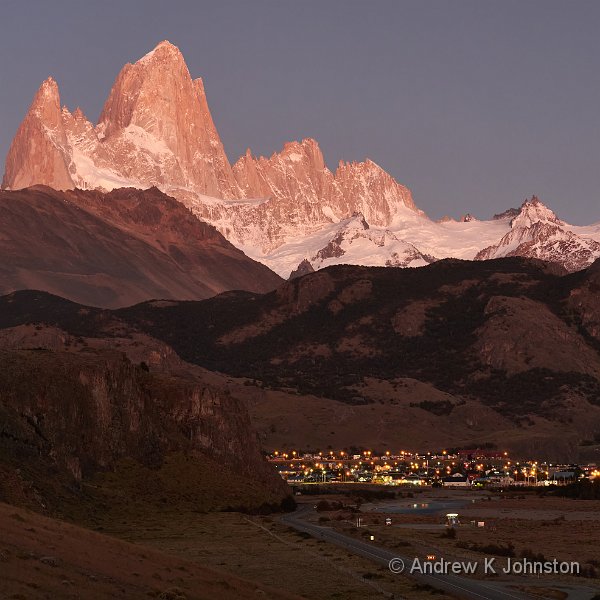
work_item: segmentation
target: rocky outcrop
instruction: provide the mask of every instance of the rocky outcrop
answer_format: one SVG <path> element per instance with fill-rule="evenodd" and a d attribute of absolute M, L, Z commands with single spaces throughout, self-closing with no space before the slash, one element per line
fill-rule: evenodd
<path fill-rule="evenodd" d="M 132 364 L 123 354 L 111 350 L 49 351 L 39 350 L 0 351 L 3 368 L 0 374 L 0 442 L 3 452 L 3 462 L 18 458 L 24 469 L 39 459 L 78 480 L 86 480 L 101 472 L 116 470 L 125 458 L 147 469 L 159 469 L 168 457 L 175 455 L 218 463 L 234 481 L 228 485 L 235 491 L 235 478 L 244 478 L 262 487 L 265 499 L 283 498 L 287 492 L 276 473 L 263 459 L 244 404 L 225 391 L 190 373 L 184 378 L 171 375 L 149 373 L 147 366 Z M 225 496 L 221 499 L 224 506 L 232 499 Z"/>
<path fill-rule="evenodd" d="M 493 220 L 496 220 L 511 219 L 515 217 L 520 213 L 520 209 L 516 208 L 510 208 L 500 213 L 498 213 L 493 215 Z"/>
<path fill-rule="evenodd" d="M 477 339 L 475 349 L 482 362 L 494 368 L 512 374 L 536 368 L 545 368 L 557 372 L 570 372 L 583 373 L 600 379 L 600 366 L 597 353 L 585 341 L 574 328 L 570 327 L 543 304 L 531 299 L 500 296 L 493 296 L 488 302 L 484 311 L 486 318 L 484 325 L 476 332 Z M 554 339 L 554 343 L 547 342 Z"/>
<path fill-rule="evenodd" d="M 409 190 L 395 181 L 390 175 L 372 161 L 341 163 L 334 174 L 328 169 L 318 144 L 314 139 L 305 139 L 300 142 L 285 143 L 282 151 L 269 157 L 254 157 L 249 151 L 234 164 L 233 171 L 245 198 L 259 200 L 234 203 L 222 203 L 192 202 L 189 207 L 203 219 L 213 223 L 238 246 L 252 248 L 268 254 L 285 243 L 311 234 L 327 226 L 344 220 L 356 213 L 362 214 L 372 225 L 387 226 L 404 211 L 422 214 L 415 206 Z"/>
<path fill-rule="evenodd" d="M 311 264 L 307 259 L 304 259 L 298 266 L 294 271 L 292 271 L 289 277 L 289 280 L 292 280 L 307 274 L 315 272 Z"/>
<path fill-rule="evenodd" d="M 578 286 L 571 290 L 567 303 L 569 308 L 576 317 L 577 321 L 589 336 L 600 342 L 600 305 L 598 298 L 600 291 L 600 259 L 598 259 L 586 270 L 582 279 Z"/>

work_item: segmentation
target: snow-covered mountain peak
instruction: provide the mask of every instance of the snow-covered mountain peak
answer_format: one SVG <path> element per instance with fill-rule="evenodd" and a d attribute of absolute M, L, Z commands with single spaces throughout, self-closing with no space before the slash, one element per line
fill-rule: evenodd
<path fill-rule="evenodd" d="M 206 195 L 229 199 L 241 196 L 209 110 L 201 80 L 193 80 L 179 50 L 166 40 L 135 63 L 125 65 L 117 77 L 103 108 L 98 124 L 94 127 L 80 110 L 70 113 L 66 108 L 61 111 L 57 84 L 51 77 L 43 83 L 10 148 L 3 186 L 14 188 L 43 183 L 63 190 L 78 187 L 110 190 L 116 187 L 135 187 L 144 189 L 154 185 L 171 194 L 195 197 Z"/>
<path fill-rule="evenodd" d="M 534 224 L 539 222 L 546 223 L 553 223 L 559 225 L 564 224 L 557 217 L 555 213 L 538 199 L 535 195 L 530 199 L 525 200 L 519 210 L 519 214 L 514 217 L 511 222 L 512 229 L 523 227 L 530 227 Z"/>
<path fill-rule="evenodd" d="M 383 266 L 410 267 L 423 266 L 436 259 L 421 252 L 412 244 L 400 238 L 393 232 L 385 228 L 371 226 L 360 211 L 353 215 L 337 223 L 328 225 L 317 231 L 282 245 L 267 256 L 257 254 L 263 262 L 283 277 L 295 276 L 336 264 L 358 264 L 370 266 Z"/>
<path fill-rule="evenodd" d="M 179 48 L 164 40 L 136 62 L 126 64 L 117 76 L 95 127 L 81 112 L 60 111 L 57 85 L 51 79 L 44 83 L 36 101 L 42 108 L 25 119 L 9 153 L 4 181 L 5 187 L 45 184 L 68 190 L 73 187 L 111 189 L 118 187 L 148 188 L 153 185 L 181 200 L 201 218 L 212 223 L 234 243 L 240 246 L 270 252 L 290 240 L 348 218 L 358 210 L 373 227 L 388 227 L 394 219 L 402 219 L 405 211 L 419 213 L 408 190 L 372 161 L 341 163 L 334 175 L 327 166 L 318 143 L 312 137 L 290 142 L 269 157 L 255 158 L 249 150 L 231 168 L 210 113 L 202 79 L 192 79 Z"/>
<path fill-rule="evenodd" d="M 350 218 L 345 220 L 342 224 L 341 230 L 348 232 L 354 230 L 362 232 L 370 229 L 370 226 L 361 212 L 354 212 Z"/>
<path fill-rule="evenodd" d="M 497 243 L 482 250 L 476 255 L 476 259 L 482 260 L 510 256 L 521 256 L 539 259 L 562 264 L 569 272 L 585 268 L 600 256 L 600 243 L 590 236 L 579 235 L 573 230 L 586 228 L 573 228 L 559 219 L 554 212 L 541 202 L 537 197 L 533 196 L 522 204 L 518 214 L 510 222 L 511 229 Z"/>
<path fill-rule="evenodd" d="M 156 61 L 184 61 L 183 56 L 178 47 L 167 40 L 164 40 L 157 44 L 155 48 L 136 61 L 136 64 L 148 65 Z"/>
<path fill-rule="evenodd" d="M 61 109 L 60 104 L 60 95 L 58 85 L 54 78 L 50 77 L 43 81 L 35 95 L 29 110 L 29 114 L 33 114 L 45 124 L 51 126 L 55 125 Z"/>

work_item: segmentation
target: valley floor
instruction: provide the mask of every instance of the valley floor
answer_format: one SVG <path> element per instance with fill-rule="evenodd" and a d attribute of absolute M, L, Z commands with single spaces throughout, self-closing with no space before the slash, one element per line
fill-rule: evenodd
<path fill-rule="evenodd" d="M 5 504 L 0 504 L 0 598 L 71 598 L 158 598 L 162 600 L 252 598 L 293 598 L 358 600 L 391 597 L 415 600 L 434 597 L 441 600 L 451 597 L 402 575 L 392 575 L 388 569 L 338 547 L 293 530 L 277 516 L 249 516 L 232 512 L 195 513 L 176 511 L 169 508 L 137 516 L 127 510 L 96 521 L 96 532 Z M 513 543 L 516 558 L 528 552 L 562 560 L 579 560 L 588 566 L 600 564 L 597 547 L 599 502 L 535 497 L 525 494 L 511 494 L 510 498 L 487 499 L 488 493 L 444 490 L 415 490 L 413 496 L 362 504 L 363 530 L 355 528 L 355 515 L 344 510 L 314 513 L 309 519 L 359 539 L 374 533 L 379 544 L 402 555 L 419 556 L 433 552 L 439 557 L 479 560 L 488 553 Z M 600 579 L 566 578 L 545 582 L 521 577 L 505 585 L 540 598 L 590 600 Z M 425 511 L 418 514 L 404 512 L 407 506 L 439 506 L 461 502 L 459 510 L 463 521 L 455 538 L 444 536 L 443 514 Z M 355 498 L 346 494 L 297 497 L 310 509 L 321 499 L 336 500 L 351 506 Z M 485 520 L 485 528 L 472 527 L 471 520 Z M 393 518 L 393 527 L 383 525 L 387 516 Z"/>

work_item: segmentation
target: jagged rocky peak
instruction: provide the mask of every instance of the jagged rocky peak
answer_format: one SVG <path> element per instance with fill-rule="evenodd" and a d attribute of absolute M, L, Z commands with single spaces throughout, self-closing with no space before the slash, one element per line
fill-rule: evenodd
<path fill-rule="evenodd" d="M 40 86 L 34 98 L 29 111 L 32 112 L 41 119 L 50 124 L 55 119 L 60 116 L 60 97 L 58 85 L 56 81 L 53 77 L 48 77 Z"/>
<path fill-rule="evenodd" d="M 364 216 L 361 212 L 354 212 L 352 215 L 352 219 L 351 223 L 355 224 L 361 228 L 367 231 L 370 227 L 369 223 L 366 220 Z"/>
<path fill-rule="evenodd" d="M 309 160 L 311 164 L 317 168 L 323 169 L 325 166 L 323 155 L 321 150 L 317 141 L 312 138 L 304 138 L 300 142 L 296 141 L 286 142 L 281 153 L 281 157 L 292 162 L 298 162 L 304 160 Z"/>
<path fill-rule="evenodd" d="M 511 228 L 524 227 L 529 227 L 536 223 L 541 222 L 553 223 L 561 226 L 563 223 L 556 215 L 553 211 L 540 201 L 538 197 L 534 195 L 531 199 L 526 199 L 521 206 L 518 214 L 511 220 Z"/>
<path fill-rule="evenodd" d="M 381 226 L 388 226 L 397 212 L 403 208 L 421 213 L 414 204 L 410 190 L 397 182 L 394 178 L 375 162 L 368 158 L 362 162 L 340 162 L 335 173 L 335 180 L 340 188 L 343 197 L 350 200 L 355 198 L 356 209 L 361 211 L 371 224 Z"/>
<path fill-rule="evenodd" d="M 296 140 L 285 142 L 280 152 L 273 152 L 269 157 L 261 156 L 254 156 L 250 148 L 247 149 L 245 154 L 237 160 L 234 166 L 234 170 L 240 169 L 250 162 L 260 163 L 264 165 L 269 165 L 286 163 L 286 168 L 298 169 L 308 166 L 312 167 L 316 172 L 326 169 L 324 158 L 321 150 L 317 141 L 311 138 L 305 138 L 300 141 Z"/>
<path fill-rule="evenodd" d="M 297 268 L 290 273 L 289 280 L 292 280 L 314 272 L 315 270 L 309 260 L 305 258 L 299 264 Z"/>
<path fill-rule="evenodd" d="M 72 114 L 73 118 L 77 121 L 83 121 L 87 122 L 88 120 L 85 115 L 81 107 L 77 106 L 75 110 Z"/>
<path fill-rule="evenodd" d="M 155 48 L 142 57 L 138 62 L 141 63 L 148 63 L 156 61 L 163 61 L 172 62 L 170 61 L 184 62 L 183 56 L 178 47 L 167 40 L 163 40 L 157 44 Z"/>
<path fill-rule="evenodd" d="M 300 201 L 316 201 L 321 193 L 330 188 L 333 182 L 333 176 L 326 166 L 322 152 L 316 140 L 309 138 L 299 141 L 286 142 L 280 152 L 275 152 L 269 157 L 255 157 L 249 149 L 232 167 L 238 185 L 247 198 L 271 197 L 281 201 L 295 200 Z"/>
<path fill-rule="evenodd" d="M 554 212 L 541 202 L 537 197 L 533 197 L 524 201 L 517 214 L 510 222 L 511 229 L 495 244 L 479 251 L 475 258 L 481 260 L 510 256 L 522 256 L 558 264 L 568 271 L 577 271 L 587 267 L 600 256 L 600 243 L 591 237 L 576 233 L 570 229 L 568 225 L 559 219 Z"/>
<path fill-rule="evenodd" d="M 63 124 L 58 83 L 50 76 L 41 85 L 36 93 L 28 111 L 13 140 L 8 153 L 2 185 L 2 189 L 19 189 L 37 184 L 43 184 L 61 190 L 73 188 L 68 166 L 70 161 L 67 140 Z"/>
<path fill-rule="evenodd" d="M 62 190 L 76 188 L 110 190 L 121 187 L 147 188 L 155 186 L 186 204 L 197 216 L 213 224 L 236 245 L 271 251 L 287 241 L 348 218 L 358 210 L 372 226 L 387 227 L 403 211 L 418 212 L 409 191 L 373 161 L 341 163 L 334 174 L 327 166 L 318 143 L 312 137 L 290 142 L 269 157 L 255 157 L 249 150 L 231 168 L 211 115 L 202 79 L 193 79 L 179 49 L 168 41 L 163 41 L 136 62 L 126 64 L 117 76 L 96 125 L 88 121 L 81 110 L 60 109 L 58 90 L 53 79 L 45 82 L 11 147 L 3 185 L 12 189 L 41 184 Z M 218 200 L 245 200 L 241 202 L 222 202 Z"/>
<path fill-rule="evenodd" d="M 181 52 L 171 43 L 164 41 L 135 63 L 125 65 L 115 80 L 96 127 L 89 123 L 80 109 L 71 114 L 66 108 L 61 111 L 57 85 L 51 77 L 42 85 L 11 147 L 4 179 L 4 187 L 16 189 L 36 184 L 45 184 L 57 189 L 86 188 L 110 189 L 127 186 L 145 188 L 155 185 L 168 192 L 177 190 L 226 198 L 239 198 L 240 193 L 209 110 L 202 80 L 192 79 Z"/>
<path fill-rule="evenodd" d="M 160 184 L 164 187 L 181 187 L 205 194 L 227 198 L 237 197 L 239 193 L 226 155 L 209 110 L 202 80 L 193 80 L 180 50 L 168 41 L 164 41 L 134 64 L 127 64 L 118 76 L 103 109 L 98 126 L 98 131 L 102 139 L 109 141 L 112 137 L 125 136 L 131 144 L 154 155 L 156 165 L 161 172 L 154 184 Z M 148 181 L 147 173 L 141 172 L 140 179 Z"/>
<path fill-rule="evenodd" d="M 126 64 L 117 77 L 99 118 L 99 127 L 107 138 L 130 125 L 136 125 L 174 145 L 177 137 L 187 132 L 180 130 L 177 113 L 183 108 L 187 109 L 194 100 L 195 92 L 191 77 L 182 55 L 177 48 L 165 40 L 153 50 L 133 64 Z"/>

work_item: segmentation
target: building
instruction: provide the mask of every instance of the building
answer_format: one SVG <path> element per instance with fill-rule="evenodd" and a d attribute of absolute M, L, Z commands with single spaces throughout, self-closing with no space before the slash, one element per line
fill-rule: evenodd
<path fill-rule="evenodd" d="M 459 473 L 456 473 L 448 477 L 443 478 L 442 481 L 443 486 L 448 487 L 471 487 L 471 482 L 468 477 Z"/>

